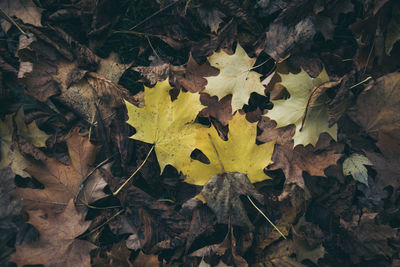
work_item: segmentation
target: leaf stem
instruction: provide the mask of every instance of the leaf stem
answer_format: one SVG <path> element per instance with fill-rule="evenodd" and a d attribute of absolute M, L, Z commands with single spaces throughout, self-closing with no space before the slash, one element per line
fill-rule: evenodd
<path fill-rule="evenodd" d="M 247 196 L 247 197 L 251 203 L 257 210 L 258 212 L 262 214 L 265 219 L 273 226 L 284 239 L 286 239 L 286 237 L 275 225 L 262 211 L 258 208 L 248 195 Z"/>
<path fill-rule="evenodd" d="M 153 145 L 147 155 L 143 162 L 141 164 L 127 180 L 112 194 L 115 196 L 116 196 L 130 180 L 137 174 L 144 165 L 148 159 L 151 153 L 154 149 L 154 145 Z"/>

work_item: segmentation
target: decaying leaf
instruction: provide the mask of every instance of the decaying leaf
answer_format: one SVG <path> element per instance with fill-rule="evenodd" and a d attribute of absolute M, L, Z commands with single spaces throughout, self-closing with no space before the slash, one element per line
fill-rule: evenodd
<path fill-rule="evenodd" d="M 91 165 L 95 162 L 96 154 L 98 148 L 90 143 L 89 139 L 80 135 L 78 128 L 74 128 L 66 139 L 71 165 L 65 165 L 54 158 L 49 157 L 41 162 L 30 162 L 30 165 L 24 170 L 44 185 L 44 189 L 20 188 L 16 188 L 17 196 L 24 200 L 24 207 L 28 210 L 40 208 L 46 210 L 48 208 L 54 211 L 58 211 L 63 210 L 71 198 L 77 198 L 77 205 L 86 205 L 106 195 L 102 190 L 106 184 L 97 171 L 91 173 L 94 167 Z M 86 186 L 81 189 L 81 184 L 86 180 Z"/>
<path fill-rule="evenodd" d="M 201 192 L 205 199 L 209 207 L 213 210 L 217 217 L 218 222 L 226 224 L 232 223 L 234 225 L 245 226 L 252 230 L 254 227 L 247 216 L 246 211 L 240 198 L 240 196 L 251 196 L 258 200 L 258 202 L 263 203 L 263 196 L 259 194 L 246 175 L 238 172 L 227 172 L 229 173 L 216 174 L 205 184 Z"/>
<path fill-rule="evenodd" d="M 394 72 L 381 77 L 367 87 L 363 93 L 358 96 L 357 101 L 356 112 L 352 114 L 352 117 L 364 128 L 366 132 L 374 138 L 377 139 L 378 131 L 382 131 L 395 136 L 398 136 L 398 130 L 400 127 L 400 72 Z"/>
<path fill-rule="evenodd" d="M 223 51 L 214 54 L 208 58 L 208 60 L 212 66 L 218 68 L 220 71 L 219 75 L 210 77 L 206 77 L 208 83 L 205 88 L 204 92 L 208 93 L 212 96 L 217 95 L 219 100 L 232 93 L 232 113 L 243 107 L 243 105 L 247 104 L 251 93 L 254 92 L 264 96 L 264 89 L 265 89 L 260 80 L 261 74 L 260 74 L 251 70 L 256 61 L 256 58 L 250 58 L 238 42 L 235 53 L 236 54 L 230 55 Z"/>
<path fill-rule="evenodd" d="M 400 5 L 396 4 L 392 9 L 392 17 L 387 27 L 388 27 L 387 30 L 385 38 L 385 51 L 388 56 L 392 50 L 395 43 L 400 40 Z"/>
<path fill-rule="evenodd" d="M 0 7 L 8 16 L 12 17 L 16 17 L 24 22 L 24 23 L 31 24 L 38 27 L 42 27 L 41 21 L 43 9 L 38 7 L 32 0 L 12 0 L 8 1 L 0 1 Z M 2 19 L 1 23 L 2 29 L 6 32 L 10 29 L 12 24 L 6 20 Z"/>
<path fill-rule="evenodd" d="M 201 111 L 199 115 L 201 116 L 208 117 L 212 117 L 216 119 L 224 126 L 228 125 L 229 121 L 233 118 L 231 104 L 231 96 L 229 95 L 223 98 L 218 101 L 218 98 L 215 96 L 211 97 L 210 95 L 206 94 L 200 94 L 200 100 L 203 105 L 208 107 Z"/>
<path fill-rule="evenodd" d="M 16 114 L 7 115 L 4 122 L 0 120 L 1 155 L 0 162 L 0 169 L 5 168 L 11 164 L 11 168 L 14 173 L 23 177 L 31 177 L 25 170 L 29 163 L 13 144 L 13 138 L 14 134 L 21 137 L 26 141 L 36 147 L 46 147 L 45 143 L 49 136 L 38 128 L 35 122 L 31 122 L 29 125 L 25 124 L 25 117 L 23 109 L 21 107 Z M 16 129 L 13 128 L 15 124 Z"/>
<path fill-rule="evenodd" d="M 195 139 L 196 131 L 202 125 L 193 123 L 198 113 L 203 107 L 200 102 L 198 93 L 194 94 L 189 92 L 185 93 L 181 92 L 175 101 L 171 102 L 169 92 L 172 88 L 167 80 L 156 84 L 155 88 L 149 88 L 145 87 L 145 108 L 139 108 L 126 101 L 129 119 L 127 123 L 136 128 L 136 133 L 130 138 L 152 144 L 154 144 L 157 157 L 162 172 L 167 164 L 174 166 L 179 170 L 190 163 L 190 155 L 195 148 Z"/>
<path fill-rule="evenodd" d="M 265 253 L 266 257 L 264 263 L 266 263 L 266 266 L 271 267 L 279 266 L 286 267 L 304 267 L 307 265 L 304 265 L 299 262 L 297 262 L 295 256 L 294 258 L 295 252 L 293 248 L 293 241 L 291 240 L 285 240 L 280 242 L 279 242 L 269 246 Z"/>
<path fill-rule="evenodd" d="M 35 210 L 29 211 L 29 223 L 33 225 L 40 233 L 39 239 L 33 243 L 21 245 L 16 247 L 16 251 L 11 257 L 10 261 L 15 262 L 18 266 L 43 264 L 46 266 L 66 266 L 70 267 L 79 266 L 90 266 L 90 256 L 89 252 L 97 246 L 85 240 L 75 239 L 80 235 L 86 231 L 90 224 L 90 221 L 84 221 L 84 216 L 76 211 L 72 198 L 70 199 L 64 211 L 60 214 L 48 213 L 43 210 Z"/>
<path fill-rule="evenodd" d="M 222 140 L 214 127 L 208 128 L 202 128 L 197 131 L 196 138 L 196 143 L 195 147 L 201 151 L 206 155 L 210 162 L 208 165 L 197 160 L 193 160 L 188 164 L 184 166 L 181 170 L 186 176 L 185 182 L 197 185 L 204 185 L 210 178 L 216 174 L 221 174 L 225 172 L 239 172 L 247 175 L 251 183 L 259 182 L 270 178 L 262 170 L 271 163 L 271 158 L 274 148 L 275 141 L 260 145 L 256 145 L 255 141 L 257 133 L 257 127 L 255 123 L 249 123 L 244 116 L 237 112 L 229 123 L 228 141 Z"/>
<path fill-rule="evenodd" d="M 368 175 L 367 170 L 365 166 L 368 165 L 370 166 L 373 165 L 370 160 L 366 157 L 362 155 L 355 153 L 346 158 L 343 164 L 343 171 L 344 175 L 352 175 L 354 179 L 355 179 L 360 182 L 366 184 L 368 187 Z"/>
<path fill-rule="evenodd" d="M 373 164 L 373 168 L 377 170 L 379 179 L 384 186 L 391 186 L 395 189 L 400 187 L 400 144 L 399 140 L 383 132 L 379 132 L 377 145 L 382 154 L 370 152 L 366 152 L 368 159 L 370 159 Z"/>
<path fill-rule="evenodd" d="M 322 84 L 329 81 L 329 77 L 324 69 L 317 78 L 311 78 L 303 69 L 301 72 L 297 74 L 279 74 L 282 80 L 281 84 L 287 89 L 290 94 L 290 98 L 286 100 L 272 100 L 274 106 L 272 110 L 268 111 L 267 116 L 277 122 L 277 127 L 281 127 L 293 124 L 296 126 L 296 131 L 294 137 L 294 146 L 301 144 L 306 145 L 310 144 L 315 146 L 321 133 L 327 132 L 335 141 L 337 137 L 337 126 L 336 124 L 331 127 L 328 126 L 328 116 L 326 103 L 326 96 L 322 93 L 318 98 L 313 100 L 314 104 L 308 107 L 308 104 L 312 96 L 315 89 Z"/>

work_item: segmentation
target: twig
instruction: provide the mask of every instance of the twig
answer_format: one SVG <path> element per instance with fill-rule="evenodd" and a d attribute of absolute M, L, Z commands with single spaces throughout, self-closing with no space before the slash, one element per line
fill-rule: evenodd
<path fill-rule="evenodd" d="M 141 25 L 149 20 L 155 16 L 159 14 L 165 10 L 179 2 L 181 1 L 179 0 L 176 1 L 172 3 L 171 3 L 163 8 L 162 8 L 151 15 L 134 26 L 130 28 L 131 31 Z"/>
<path fill-rule="evenodd" d="M 143 162 L 141 164 L 129 178 L 112 194 L 115 196 L 116 196 L 130 180 L 136 175 L 143 166 L 145 164 L 154 148 L 154 145 L 153 145 L 147 155 Z"/>
<path fill-rule="evenodd" d="M 23 31 L 23 29 L 16 23 L 14 19 L 13 19 L 4 11 L 0 7 L 0 13 L 4 18 L 15 26 L 22 34 L 27 36 L 27 33 Z"/>
<path fill-rule="evenodd" d="M 284 239 L 286 239 L 286 237 L 273 223 L 262 211 L 258 208 L 248 195 L 247 196 L 247 197 L 251 203 L 257 210 L 258 212 L 262 214 L 265 219 L 273 226 Z"/>
<path fill-rule="evenodd" d="M 123 210 L 119 210 L 118 212 L 108 219 L 103 223 L 89 232 L 81 236 L 81 238 L 86 236 L 96 231 L 112 220 L 114 218 L 123 212 L 125 210 L 121 209 Z"/>
<path fill-rule="evenodd" d="M 362 81 L 350 87 L 349 89 L 351 89 L 368 81 L 373 78 L 370 76 L 368 77 Z"/>

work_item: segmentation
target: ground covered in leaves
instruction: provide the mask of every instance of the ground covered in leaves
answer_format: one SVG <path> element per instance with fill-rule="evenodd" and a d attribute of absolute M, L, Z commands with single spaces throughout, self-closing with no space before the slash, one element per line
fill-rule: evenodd
<path fill-rule="evenodd" d="M 7 266 L 261 266 L 400 266 L 400 3 L 392 0 L 244 0 L 0 0 L 0 139 L 0 266 Z"/>

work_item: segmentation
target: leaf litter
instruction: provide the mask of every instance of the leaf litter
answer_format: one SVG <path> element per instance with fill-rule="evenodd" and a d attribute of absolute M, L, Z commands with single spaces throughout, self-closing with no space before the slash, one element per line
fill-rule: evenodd
<path fill-rule="evenodd" d="M 398 75 L 399 40 L 396 28 L 398 4 L 393 1 L 354 3 L 350 1 L 330 1 L 311 3 L 300 1 L 174 1 L 84 1 L 62 4 L 50 1 L 23 0 L 0 4 L 1 24 L 0 38 L 1 140 L 1 167 L 2 176 L 0 229 L 2 240 L 0 263 L 33 264 L 72 266 L 183 266 L 394 266 L 399 262 L 398 207 L 399 186 Z"/>

